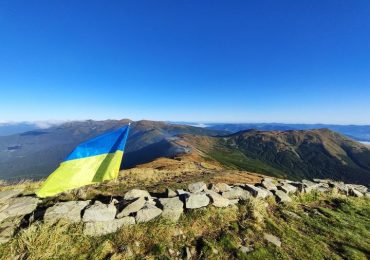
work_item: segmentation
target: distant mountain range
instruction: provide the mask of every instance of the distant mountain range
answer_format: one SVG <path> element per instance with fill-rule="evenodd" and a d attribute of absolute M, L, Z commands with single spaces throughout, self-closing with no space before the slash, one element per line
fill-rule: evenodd
<path fill-rule="evenodd" d="M 340 134 L 327 129 L 313 130 L 283 130 L 275 131 L 246 130 L 233 133 L 229 133 L 241 128 L 275 128 L 283 126 L 262 124 L 258 126 L 254 125 L 217 125 L 202 127 L 144 120 L 135 122 L 128 119 L 118 120 L 68 122 L 45 129 L 38 129 L 6 136 L 0 136 L 0 179 L 37 179 L 47 177 L 73 149 L 79 143 L 102 133 L 110 131 L 130 122 L 132 123 L 122 166 L 126 168 L 153 161 L 161 157 L 180 158 L 185 155 L 194 154 L 203 161 L 209 163 L 227 168 L 241 169 L 274 176 L 295 179 L 318 177 L 319 178 L 329 178 L 370 185 L 370 148 Z"/>
<path fill-rule="evenodd" d="M 343 125 L 321 124 L 294 124 L 272 123 L 228 123 L 224 124 L 216 123 L 207 124 L 207 129 L 227 131 L 227 132 L 234 133 L 241 131 L 252 129 L 264 131 L 273 131 L 296 130 L 305 130 L 325 128 L 338 132 L 351 138 L 358 141 L 366 141 L 370 142 L 370 125 Z"/>
<path fill-rule="evenodd" d="M 216 137 L 189 135 L 184 135 L 180 136 L 181 142 L 189 149 L 200 154 L 207 160 L 215 161 L 229 168 L 240 169 L 279 177 L 299 180 L 305 178 L 328 178 L 363 184 L 370 186 L 370 150 L 369 148 L 342 135 L 327 129 L 317 129 L 313 130 L 264 131 L 252 130 L 238 132 L 230 135 Z"/>
<path fill-rule="evenodd" d="M 130 122 L 132 123 L 124 157 L 124 163 L 125 167 L 132 167 L 138 164 L 147 162 L 160 156 L 171 156 L 180 152 L 183 152 L 181 147 L 176 149 L 159 149 L 151 149 L 151 147 L 156 147 L 162 143 L 176 135 L 187 133 L 201 135 L 212 135 L 223 134 L 223 131 L 213 130 L 183 125 L 176 125 L 163 122 L 147 121 L 132 122 L 131 120 L 126 119 L 122 120 L 116 120 L 69 122 L 56 126 L 45 129 L 38 129 L 8 136 L 0 136 L 0 179 L 10 179 L 31 178 L 35 179 L 42 178 L 50 174 L 59 164 L 73 149 L 78 144 L 88 139 L 105 132 L 110 131 Z M 150 153 L 146 152 L 150 148 Z"/>

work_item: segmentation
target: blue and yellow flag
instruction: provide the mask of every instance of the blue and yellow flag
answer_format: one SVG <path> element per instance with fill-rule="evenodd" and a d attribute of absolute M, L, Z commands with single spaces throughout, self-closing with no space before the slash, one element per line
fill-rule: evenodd
<path fill-rule="evenodd" d="M 65 191 L 83 186 L 117 178 L 129 130 L 129 125 L 116 130 L 96 137 L 78 145 L 73 151 L 47 179 L 43 184 L 40 190 L 36 193 L 39 198 L 49 197 Z"/>

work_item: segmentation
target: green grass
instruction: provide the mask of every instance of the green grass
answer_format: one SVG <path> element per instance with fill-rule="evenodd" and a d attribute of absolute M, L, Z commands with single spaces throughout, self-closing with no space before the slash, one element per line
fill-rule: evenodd
<path fill-rule="evenodd" d="M 69 225 L 65 223 L 58 223 L 51 226 L 39 223 L 33 225 L 17 234 L 15 238 L 6 244 L 0 246 L 0 259 L 6 259 L 17 256 L 21 259 L 170 259 L 177 257 L 186 257 L 186 247 L 198 258 L 210 259 L 367 259 L 370 255 L 370 200 L 363 198 L 348 198 L 332 195 L 323 196 L 308 194 L 294 198 L 294 202 L 287 205 L 278 205 L 271 200 L 266 208 L 265 202 L 257 200 L 246 201 L 235 208 L 220 209 L 212 207 L 191 211 L 184 214 L 178 223 L 170 223 L 160 219 L 151 222 L 123 228 L 116 233 L 98 238 L 93 238 L 83 235 L 81 224 Z M 280 238 L 282 243 L 281 248 L 266 242 L 263 238 L 263 233 L 270 233 Z M 245 254 L 240 251 L 240 245 L 254 247 L 254 251 Z"/>
<path fill-rule="evenodd" d="M 222 164 L 222 165 L 231 169 L 245 170 L 258 173 L 265 174 L 276 177 L 283 178 L 287 177 L 285 173 L 260 161 L 260 160 L 250 158 L 246 156 L 241 152 L 235 149 L 229 149 L 231 150 L 223 149 L 214 149 L 206 153 L 211 158 Z"/>

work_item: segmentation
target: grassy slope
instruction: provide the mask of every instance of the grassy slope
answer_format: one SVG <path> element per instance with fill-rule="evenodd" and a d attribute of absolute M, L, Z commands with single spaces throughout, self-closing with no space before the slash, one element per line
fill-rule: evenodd
<path fill-rule="evenodd" d="M 368 184 L 370 180 L 370 149 L 334 132 L 324 129 L 306 131 L 268 132 L 249 131 L 238 133 L 229 136 L 221 137 L 200 137 L 188 135 L 183 136 L 184 140 L 200 151 L 210 159 L 219 162 L 220 164 L 232 169 L 246 170 L 283 178 L 298 180 L 305 178 L 329 178 L 341 180 L 347 182 Z"/>
<path fill-rule="evenodd" d="M 24 259 L 105 259 L 109 257 L 113 259 L 127 259 L 129 255 L 127 250 L 128 246 L 134 255 L 130 258 L 161 259 L 168 259 L 174 256 L 169 253 L 169 248 L 185 257 L 185 247 L 193 248 L 197 255 L 209 259 L 228 259 L 232 258 L 245 259 L 321 259 L 325 258 L 336 259 L 344 258 L 353 259 L 366 259 L 370 254 L 370 199 L 346 198 L 333 195 L 322 197 L 316 194 L 310 194 L 295 198 L 295 202 L 287 206 L 277 205 L 270 200 L 267 210 L 261 201 L 253 200 L 240 205 L 238 209 L 233 208 L 219 209 L 211 207 L 185 213 L 177 224 L 169 223 L 159 220 L 152 222 L 124 228 L 114 234 L 96 238 L 91 238 L 83 235 L 81 224 L 71 225 L 61 223 L 51 226 L 36 224 L 21 232 L 10 243 L 0 246 L 0 253 L 1 259 L 8 259 L 10 255 L 17 255 Z M 274 234 L 282 239 L 281 249 L 263 240 L 263 232 Z M 240 244 L 248 245 L 253 243 L 255 250 L 248 254 L 240 253 L 238 248 Z M 184 234 L 175 235 L 180 229 Z M 291 211 L 297 215 L 292 216 Z"/>

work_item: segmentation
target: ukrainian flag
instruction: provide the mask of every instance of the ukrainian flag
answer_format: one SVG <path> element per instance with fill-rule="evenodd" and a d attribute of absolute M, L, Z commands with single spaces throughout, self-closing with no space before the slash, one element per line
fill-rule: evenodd
<path fill-rule="evenodd" d="M 106 133 L 78 145 L 73 151 L 47 179 L 43 184 L 41 188 L 36 194 L 41 198 L 53 196 L 59 193 L 86 185 L 97 183 L 107 180 L 111 180 L 117 178 L 120 167 L 129 130 L 129 125 L 111 132 Z"/>

